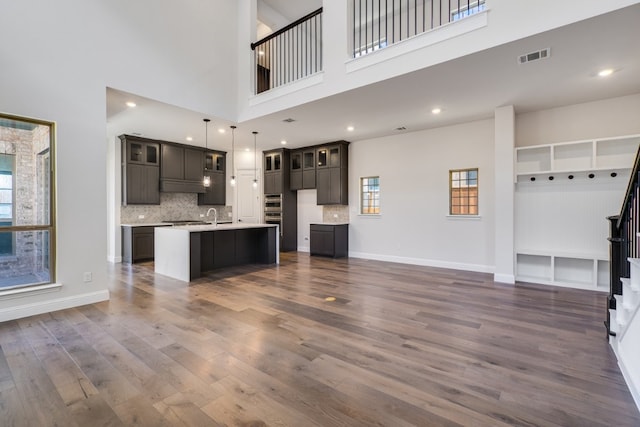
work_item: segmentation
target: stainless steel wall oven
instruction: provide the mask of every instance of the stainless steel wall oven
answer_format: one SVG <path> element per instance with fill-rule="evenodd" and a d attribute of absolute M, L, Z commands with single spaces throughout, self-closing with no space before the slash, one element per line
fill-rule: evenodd
<path fill-rule="evenodd" d="M 282 219 L 283 215 L 282 198 L 282 194 L 270 194 L 264 196 L 264 215 L 265 223 L 270 224 L 279 224 L 279 230 L 281 237 L 283 233 L 283 228 Z"/>

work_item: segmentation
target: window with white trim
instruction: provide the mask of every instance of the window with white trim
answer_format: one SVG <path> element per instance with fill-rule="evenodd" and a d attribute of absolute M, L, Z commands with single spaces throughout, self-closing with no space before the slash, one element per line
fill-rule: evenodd
<path fill-rule="evenodd" d="M 479 201 L 478 168 L 471 169 L 458 169 L 449 171 L 450 203 L 449 215 L 479 215 Z"/>
<path fill-rule="evenodd" d="M 380 214 L 380 181 L 378 176 L 373 176 L 369 177 L 360 177 L 360 214 L 367 215 L 375 215 Z"/>

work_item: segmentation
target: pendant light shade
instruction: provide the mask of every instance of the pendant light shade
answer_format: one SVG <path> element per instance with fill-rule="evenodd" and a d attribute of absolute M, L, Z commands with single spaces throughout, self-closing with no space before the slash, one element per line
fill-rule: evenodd
<path fill-rule="evenodd" d="M 236 184 L 235 169 L 234 165 L 235 161 L 235 132 L 236 126 L 230 126 L 230 127 L 232 131 L 232 144 L 231 165 L 231 175 L 230 184 L 233 188 Z"/>
<path fill-rule="evenodd" d="M 254 175 L 253 186 L 254 190 L 258 188 L 257 171 L 257 141 L 256 143 L 258 131 L 253 131 L 254 139 Z"/>
<path fill-rule="evenodd" d="M 211 119 L 205 118 L 203 120 L 205 123 L 205 147 L 208 151 L 208 125 Z M 210 175 L 208 175 L 206 169 L 205 172 L 203 179 L 203 183 L 204 187 L 208 187 L 207 188 L 211 186 L 211 179 Z"/>

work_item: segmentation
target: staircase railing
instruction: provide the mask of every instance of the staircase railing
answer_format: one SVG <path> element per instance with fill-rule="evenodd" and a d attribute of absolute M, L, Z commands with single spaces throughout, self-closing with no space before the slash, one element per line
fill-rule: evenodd
<path fill-rule="evenodd" d="M 610 245 L 610 289 L 607 301 L 607 315 L 605 323 L 608 335 L 616 335 L 611 329 L 610 309 L 616 309 L 616 302 L 615 295 L 622 295 L 623 289 L 621 278 L 630 276 L 630 265 L 627 258 L 638 258 L 638 233 L 640 229 L 640 147 L 639 147 L 620 212 L 621 214 L 607 218 L 610 222 L 610 235 L 609 239 Z"/>
<path fill-rule="evenodd" d="M 255 93 L 257 94 L 268 90 L 300 79 L 318 72 L 322 70 L 322 7 L 256 42 L 251 44 L 251 48 L 254 52 L 254 61 L 256 69 L 255 80 Z"/>

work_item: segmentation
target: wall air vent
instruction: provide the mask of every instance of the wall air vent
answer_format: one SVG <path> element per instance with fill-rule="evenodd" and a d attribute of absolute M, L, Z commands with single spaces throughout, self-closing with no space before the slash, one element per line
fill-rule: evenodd
<path fill-rule="evenodd" d="M 541 50 L 533 52 L 518 56 L 518 64 L 522 64 L 543 59 L 550 57 L 550 48 L 546 48 Z"/>
<path fill-rule="evenodd" d="M 291 118 L 287 118 L 281 121 L 284 121 L 282 122 L 290 123 L 295 121 L 295 119 Z"/>

